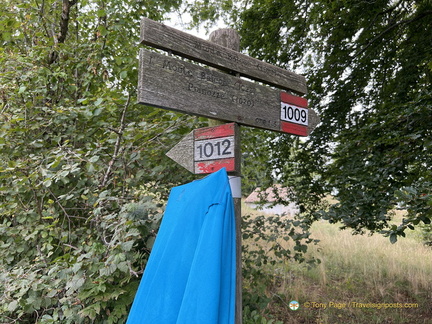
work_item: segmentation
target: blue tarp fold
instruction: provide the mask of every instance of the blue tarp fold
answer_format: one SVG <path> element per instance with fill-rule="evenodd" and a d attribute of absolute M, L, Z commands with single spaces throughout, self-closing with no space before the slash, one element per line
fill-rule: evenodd
<path fill-rule="evenodd" d="M 223 169 L 200 180 L 173 188 L 170 194 L 164 217 L 142 279 L 129 314 L 127 324 L 233 324 L 235 315 L 235 221 L 233 201 L 226 171 Z"/>

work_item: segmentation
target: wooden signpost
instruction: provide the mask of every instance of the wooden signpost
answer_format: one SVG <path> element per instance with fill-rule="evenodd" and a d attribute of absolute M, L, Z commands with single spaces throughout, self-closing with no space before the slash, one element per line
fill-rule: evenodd
<path fill-rule="evenodd" d="M 308 107 L 307 100 L 301 96 L 307 93 L 305 77 L 258 60 L 216 43 L 207 41 L 151 20 L 144 17 L 141 22 L 141 43 L 170 53 L 166 55 L 145 49 L 140 49 L 138 96 L 138 103 L 205 117 L 231 123 L 197 129 L 191 132 L 168 152 L 168 156 L 194 174 L 205 174 L 215 172 L 224 166 L 232 176 L 231 183 L 235 183 L 233 193 L 236 217 L 237 286 L 236 291 L 236 324 L 242 324 L 241 233 L 240 176 L 240 143 L 239 124 L 300 136 L 308 136 L 319 123 L 319 119 L 314 110 Z M 207 67 L 172 56 L 172 54 L 207 65 Z M 268 85 L 259 84 L 251 80 L 259 81 Z"/>
<path fill-rule="evenodd" d="M 138 103 L 230 122 L 236 122 L 244 125 L 303 136 L 308 136 L 316 125 L 318 120 L 314 111 L 307 108 L 307 100 L 270 87 L 251 82 L 225 73 L 207 68 L 169 56 L 141 49 L 140 54 L 140 68 L 138 92 Z M 286 117 L 281 116 L 284 109 L 281 105 L 285 97 L 293 98 L 292 102 L 302 102 L 302 108 L 300 116 L 296 111 L 292 118 L 289 111 L 285 111 Z M 303 126 L 288 128 L 287 123 Z"/>
<path fill-rule="evenodd" d="M 147 18 L 143 18 L 141 22 L 141 43 L 145 45 L 172 52 L 172 53 L 216 68 L 228 72 L 235 71 L 241 75 L 259 81 L 302 95 L 307 93 L 306 79 L 302 76 L 240 53 L 236 51 L 180 31 L 151 20 Z"/>

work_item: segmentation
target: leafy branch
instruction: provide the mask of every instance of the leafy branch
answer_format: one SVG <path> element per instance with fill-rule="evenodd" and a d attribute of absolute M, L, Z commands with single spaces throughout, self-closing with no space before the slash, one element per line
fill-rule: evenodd
<path fill-rule="evenodd" d="M 413 22 L 421 19 L 432 14 L 432 11 L 425 11 L 418 15 L 409 19 L 402 20 L 398 21 L 387 27 L 387 28 L 377 35 L 372 39 L 361 49 L 356 53 L 353 55 L 352 59 L 353 59 L 359 56 L 363 53 L 371 46 L 377 41 L 381 39 L 386 34 L 397 27 L 401 25 L 407 25 Z"/>
<path fill-rule="evenodd" d="M 109 181 L 113 166 L 117 159 L 120 151 L 122 138 L 123 138 L 123 134 L 125 129 L 125 120 L 126 112 L 130 104 L 130 94 L 128 94 L 128 97 L 120 118 L 120 123 L 119 130 L 115 131 L 117 135 L 117 139 L 114 148 L 114 152 L 112 158 L 108 164 L 108 167 L 101 182 L 100 187 L 101 188 L 105 187 Z"/>
<path fill-rule="evenodd" d="M 75 5 L 78 1 L 79 0 L 63 0 L 62 5 L 62 11 L 60 21 L 60 30 L 58 38 L 54 35 L 53 34 L 55 44 L 60 43 L 64 43 L 66 39 L 68 33 L 71 7 Z M 51 65 L 52 64 L 57 61 L 58 57 L 58 52 L 54 50 L 54 51 L 51 52 L 48 63 Z"/>

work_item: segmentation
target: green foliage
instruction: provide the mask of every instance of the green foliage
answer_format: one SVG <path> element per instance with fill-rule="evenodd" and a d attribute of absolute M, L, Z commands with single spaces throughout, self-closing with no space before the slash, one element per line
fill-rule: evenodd
<path fill-rule="evenodd" d="M 230 23 L 230 19 L 227 15 L 228 12 L 232 17 L 242 9 L 237 7 L 238 1 L 232 0 L 219 0 L 215 1 L 203 0 L 199 0 L 197 1 L 183 1 L 181 6 L 178 11 L 180 16 L 187 14 L 186 15 L 191 17 L 190 27 L 198 27 L 204 23 L 204 28 L 208 31 L 213 27 L 217 27 L 217 22 L 224 20 L 225 23 Z"/>
<path fill-rule="evenodd" d="M 289 184 L 297 176 L 298 201 L 305 207 L 305 215 L 311 219 L 322 218 L 335 222 L 342 221 L 343 227 L 350 227 L 357 233 L 362 233 L 366 230 L 383 232 L 394 242 L 398 236 L 404 236 L 404 229 L 421 221 L 429 221 L 431 216 L 428 198 L 416 199 L 399 195 L 406 187 L 413 187 L 420 195 L 429 192 L 431 157 L 429 153 L 432 124 L 431 68 L 429 63 L 432 58 L 431 35 L 425 31 L 431 28 L 432 7 L 429 1 L 407 2 L 380 1 L 371 5 L 366 2 L 335 1 L 330 3 L 315 0 L 309 7 L 297 3 L 296 20 L 304 20 L 308 29 L 308 37 L 293 47 L 314 53 L 307 57 L 301 57 L 303 62 L 310 62 L 307 72 L 309 82 L 311 106 L 319 110 L 322 122 L 307 142 L 299 143 L 300 149 L 290 156 L 280 152 L 281 161 L 284 157 L 299 164 L 298 169 L 278 174 Z M 389 228 L 388 221 L 392 215 L 391 210 L 403 204 L 409 213 L 409 218 L 396 228 Z M 337 200 L 330 208 L 304 197 L 334 194 Z M 282 53 L 286 51 L 296 58 L 300 52 L 287 49 L 288 42 L 271 43 Z M 290 25 L 285 40 L 292 36 L 295 41 L 302 33 Z M 291 18 L 285 17 L 284 21 L 290 24 Z M 284 57 L 277 57 L 278 61 L 284 62 Z M 309 182 L 305 186 L 298 182 Z"/>
<path fill-rule="evenodd" d="M 430 246 L 432 246 L 432 228 L 431 224 L 422 224 L 424 225 L 420 225 L 421 235 L 421 237 L 425 245 Z"/>
<path fill-rule="evenodd" d="M 0 288 L 2 299 L 0 320 L 5 323 L 16 321 L 22 323 L 86 323 L 90 320 L 104 320 L 108 323 L 116 323 L 124 319 L 139 283 L 138 278 L 144 266 L 158 225 L 159 213 L 157 206 L 150 199 L 139 203 L 125 205 L 119 213 L 105 214 L 101 207 L 94 215 L 98 220 L 98 226 L 91 220 L 87 220 L 88 226 L 73 226 L 72 232 L 60 224 L 67 221 L 54 213 L 40 221 L 37 214 L 22 216 L 10 219 L 4 218 L 0 228 L 0 241 L 2 242 Z M 31 228 L 27 224 L 28 220 L 37 226 Z M 107 202 L 106 198 L 99 198 L 99 202 Z"/>
<path fill-rule="evenodd" d="M 431 245 L 432 238 L 431 233 L 431 209 L 432 205 L 431 192 L 431 182 L 422 181 L 415 186 L 409 187 L 405 187 L 395 193 L 396 198 L 397 197 L 400 208 L 408 210 L 407 216 L 403 218 L 402 223 L 398 226 L 393 225 L 385 234 L 389 236 L 393 243 L 396 242 L 398 235 L 405 237 L 404 229 L 408 228 L 414 231 L 415 226 L 419 226 L 423 241 L 427 245 Z"/>
<path fill-rule="evenodd" d="M 276 321 L 273 319 L 268 319 L 265 317 L 259 314 L 256 310 L 250 311 L 249 307 L 245 307 L 243 311 L 243 323 L 246 324 L 284 324 L 280 321 Z"/>
<path fill-rule="evenodd" d="M 268 305 L 272 299 L 267 293 L 267 288 L 273 283 L 275 275 L 275 269 L 279 267 L 283 268 L 286 263 L 291 261 L 300 262 L 306 262 L 310 267 L 320 261 L 319 260 L 305 256 L 309 244 L 318 242 L 310 238 L 309 225 L 301 221 L 278 215 L 272 216 L 255 216 L 247 215 L 243 217 L 242 230 L 242 268 L 244 284 L 243 295 L 244 315 L 245 323 L 273 323 L 271 320 L 267 322 L 264 314 Z"/>
<path fill-rule="evenodd" d="M 164 156 L 165 152 L 197 124 L 197 119 L 138 105 L 135 98 L 138 73 L 137 48 L 140 20 L 143 15 L 157 20 L 179 4 L 175 1 L 69 1 L 23 1 L 8 0 L 0 2 L 0 153 L 0 323 L 119 323 L 124 321 L 131 303 L 155 236 L 160 215 L 160 205 L 172 185 L 192 178 Z"/>
<path fill-rule="evenodd" d="M 265 188 L 271 186 L 273 178 L 272 173 L 272 169 L 268 164 L 269 157 L 271 157 L 271 146 L 270 144 L 276 136 L 274 132 L 247 127 L 241 127 L 241 142 L 242 164 L 241 168 L 242 172 L 242 190 L 243 196 L 247 196 L 258 187 Z"/>
<path fill-rule="evenodd" d="M 321 123 L 307 140 L 299 140 L 289 136 L 281 136 L 272 142 L 267 167 L 273 170 L 274 180 L 296 190 L 293 196 L 300 208 L 301 214 L 312 222 L 317 219 L 326 219 L 332 222 L 340 222 L 355 233 L 380 232 L 389 236 L 393 243 L 406 229 L 431 220 L 429 189 L 432 161 L 430 152 L 432 121 L 432 33 L 432 4 L 429 0 L 409 1 L 346 1 L 308 1 L 254 0 L 236 2 L 233 10 L 224 16 L 240 31 L 242 38 L 241 47 L 253 57 L 306 74 L 309 105 L 320 113 Z M 409 217 L 395 229 L 389 225 L 393 210 L 402 205 L 408 210 Z M 406 188 L 413 188 L 422 198 L 403 195 Z M 332 195 L 337 199 L 330 203 L 322 198 Z"/>
<path fill-rule="evenodd" d="M 58 323 L 123 322 L 154 239 L 160 211 L 156 202 L 166 197 L 170 186 L 194 178 L 164 156 L 165 152 L 193 128 L 204 125 L 199 119 L 137 105 L 135 98 L 138 73 L 137 50 L 140 17 L 145 16 L 161 21 L 165 13 L 181 8 L 178 0 L 153 1 L 111 0 L 27 1 L 5 0 L 0 3 L 0 171 L 0 321 L 7 323 Z M 276 136 L 263 132 L 255 138 L 252 131 L 246 130 L 244 173 L 254 180 L 246 183 L 248 189 L 269 179 L 294 189 L 288 199 L 297 201 L 302 220 L 291 220 L 252 218 L 245 221 L 245 238 L 267 243 L 245 246 L 245 281 L 258 283 L 247 297 L 251 321 L 264 321 L 258 311 L 265 303 L 263 265 L 274 265 L 285 259 L 301 260 L 310 240 L 307 228 L 318 218 L 341 223 L 359 233 L 368 230 L 381 232 L 395 242 L 406 230 L 431 221 L 431 163 L 432 95 L 431 91 L 432 59 L 432 3 L 426 0 L 412 1 L 308 1 L 256 0 L 246 2 L 220 0 L 185 5 L 197 25 L 201 18 L 213 20 L 223 18 L 237 26 L 243 37 L 242 46 L 253 56 L 290 69 L 300 68 L 308 76 L 310 106 L 319 111 L 322 122 L 310 137 L 303 141 L 286 135 Z M 408 215 L 399 226 L 387 223 L 394 207 L 408 209 Z M 277 238 L 294 240 L 293 250 L 283 245 Z M 333 193 L 337 202 L 328 202 L 322 198 Z M 266 144 L 267 150 L 256 149 Z"/>

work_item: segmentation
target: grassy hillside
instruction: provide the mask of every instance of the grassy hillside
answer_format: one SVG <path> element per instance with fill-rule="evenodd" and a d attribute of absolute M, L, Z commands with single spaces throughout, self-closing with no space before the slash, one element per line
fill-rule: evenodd
<path fill-rule="evenodd" d="M 310 270 L 306 266 L 288 262 L 267 270 L 272 280 L 267 286 L 266 295 L 272 300 L 266 312 L 283 323 L 312 323 L 316 324 L 353 323 L 432 323 L 432 249 L 423 245 L 419 234 L 413 231 L 404 239 L 399 240 L 396 244 L 391 244 L 388 239 L 378 235 L 369 236 L 351 235 L 351 231 L 340 231 L 338 226 L 319 221 L 312 226 L 313 237 L 320 240 L 319 245 L 310 247 L 309 254 L 320 259 L 321 263 Z M 294 311 L 288 308 L 291 300 L 299 301 L 300 308 Z"/>

